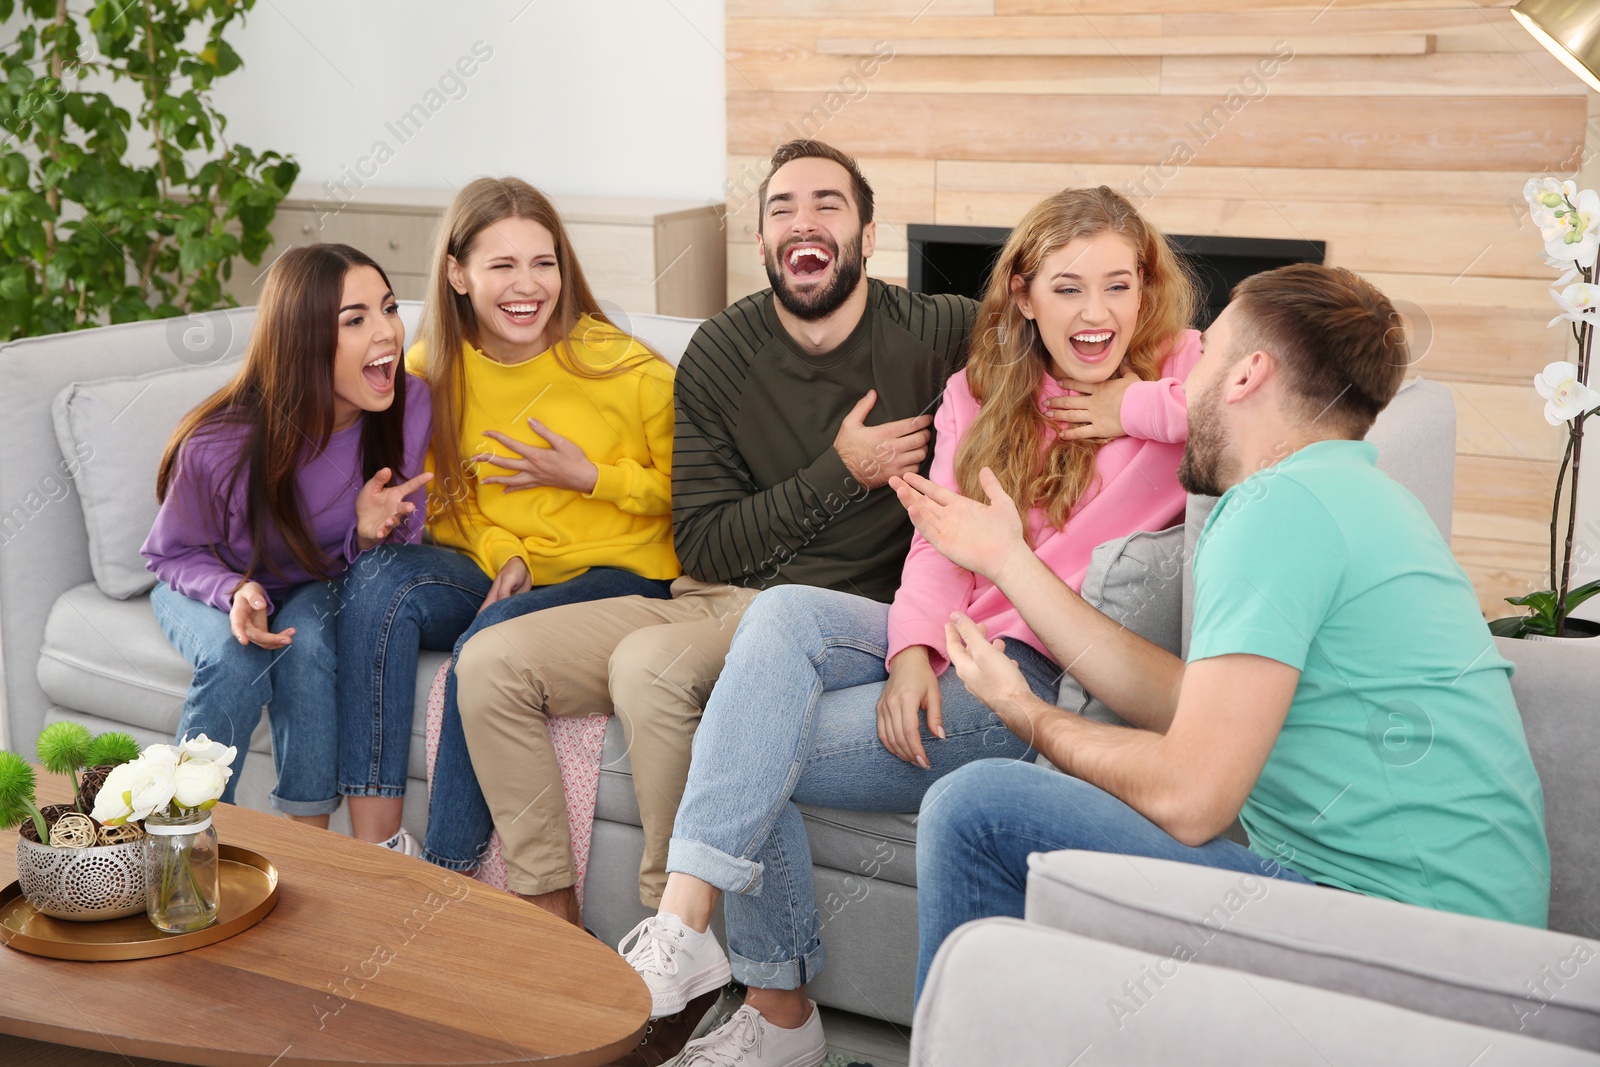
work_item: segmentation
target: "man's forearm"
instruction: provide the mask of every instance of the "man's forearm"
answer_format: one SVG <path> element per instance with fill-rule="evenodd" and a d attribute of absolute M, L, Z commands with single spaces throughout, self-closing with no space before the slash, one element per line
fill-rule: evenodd
<path fill-rule="evenodd" d="M 1165 765 L 1167 755 L 1164 736 L 1147 730 L 1118 727 L 1090 720 L 1035 699 L 1025 709 L 1031 746 L 1061 770 L 1111 794 L 1178 839 L 1197 844 L 1215 835 L 1206 827 L 1194 820 L 1195 806 L 1184 797 L 1185 775 L 1172 773 Z"/>
<path fill-rule="evenodd" d="M 1054 657 L 1084 688 L 1128 722 L 1147 731 L 1164 732 L 1171 721 L 1183 675 L 1183 660 L 1126 629 L 1087 603 L 1031 552 L 1020 552 L 994 577 L 997 585 Z"/>

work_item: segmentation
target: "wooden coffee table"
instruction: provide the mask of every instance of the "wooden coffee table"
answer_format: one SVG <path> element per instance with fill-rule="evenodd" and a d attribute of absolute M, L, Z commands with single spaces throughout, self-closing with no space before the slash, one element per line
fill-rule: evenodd
<path fill-rule="evenodd" d="M 219 804 L 214 817 L 221 841 L 252 849 L 273 862 L 280 872 L 280 902 L 260 924 L 230 939 L 171 957 L 121 962 L 63 962 L 0 947 L 0 1036 L 0 1063 L 43 1067 L 160 1062 L 235 1067 L 319 1067 L 355 1063 L 371 1065 L 605 1064 L 634 1047 L 647 1020 L 651 1000 L 643 981 L 611 948 L 530 904 L 419 860 L 260 812 Z M 10 831 L 0 833 L 0 887 L 15 880 L 15 848 Z M 61 777 L 41 774 L 41 802 L 71 799 Z"/>

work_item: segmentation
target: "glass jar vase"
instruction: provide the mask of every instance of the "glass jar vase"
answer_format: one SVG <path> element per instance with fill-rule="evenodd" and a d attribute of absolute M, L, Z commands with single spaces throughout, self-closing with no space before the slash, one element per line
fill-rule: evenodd
<path fill-rule="evenodd" d="M 186 933 L 205 928 L 216 921 L 219 902 L 218 840 L 209 811 L 195 809 L 176 815 L 153 813 L 143 821 L 145 833 L 146 912 L 153 925 L 167 933 Z"/>

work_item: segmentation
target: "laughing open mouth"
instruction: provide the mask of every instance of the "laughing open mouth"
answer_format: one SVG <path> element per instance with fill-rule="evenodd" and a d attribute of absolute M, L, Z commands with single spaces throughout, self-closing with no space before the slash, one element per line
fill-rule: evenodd
<path fill-rule="evenodd" d="M 535 320 L 543 306 L 543 302 L 512 302 L 498 305 L 499 309 L 514 323 L 521 325 L 529 325 Z"/>
<path fill-rule="evenodd" d="M 831 263 L 833 258 L 830 252 L 821 246 L 811 244 L 792 247 L 786 258 L 786 263 L 790 272 L 795 275 L 803 277 L 819 274 L 825 271 Z"/>
<path fill-rule="evenodd" d="M 362 370 L 363 377 L 373 388 L 379 391 L 385 391 L 392 385 L 396 359 L 396 355 L 392 353 L 377 358 L 365 364 Z"/>
<path fill-rule="evenodd" d="M 1115 336 L 1114 331 L 1084 331 L 1072 335 L 1069 340 L 1075 353 L 1081 357 L 1092 358 L 1103 356 L 1109 349 Z"/>

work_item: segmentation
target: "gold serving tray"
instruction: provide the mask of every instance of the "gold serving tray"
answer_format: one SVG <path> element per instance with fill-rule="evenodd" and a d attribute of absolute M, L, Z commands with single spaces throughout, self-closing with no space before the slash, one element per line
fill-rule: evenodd
<path fill-rule="evenodd" d="M 59 920 L 38 913 L 22 894 L 19 883 L 14 881 L 0 891 L 0 941 L 14 949 L 39 956 L 68 960 L 101 961 L 142 959 L 178 953 L 222 941 L 260 922 L 277 904 L 279 875 L 272 863 L 251 850 L 224 843 L 219 846 L 220 898 L 218 920 L 202 930 L 180 934 L 161 933 L 143 914 L 118 919 L 90 922 Z"/>

